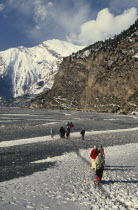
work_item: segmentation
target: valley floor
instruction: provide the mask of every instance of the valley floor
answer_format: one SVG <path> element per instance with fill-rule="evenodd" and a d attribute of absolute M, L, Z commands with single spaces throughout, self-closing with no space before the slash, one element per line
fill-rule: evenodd
<path fill-rule="evenodd" d="M 77 209 L 75 210 L 104 209 L 138 209 L 138 143 L 134 143 L 116 146 L 107 146 L 105 149 L 106 159 L 106 163 L 103 178 L 103 183 L 99 186 L 95 186 L 93 182 L 95 175 L 95 173 L 91 167 L 91 162 L 89 155 L 91 148 L 83 149 L 79 149 L 78 144 L 74 140 L 51 140 L 49 136 L 49 141 L 58 142 L 60 147 L 65 145 L 61 141 L 67 142 L 65 143 L 76 148 L 74 152 L 67 152 L 61 155 L 39 159 L 36 160 L 29 163 L 33 167 L 39 168 L 39 165 L 48 166 L 44 164 L 49 164 L 49 167 L 43 168 L 43 170 L 21 177 L 12 179 L 8 181 L 4 181 L 0 183 L 1 194 L 0 197 L 0 209 L 3 210 L 34 209 L 43 210 L 45 209 L 56 210 Z M 125 138 L 125 133 L 123 132 L 120 135 Z M 48 139 L 44 141 L 43 144 L 48 143 Z M 114 139 L 118 136 L 114 133 Z M 131 132 L 127 132 L 128 137 Z M 83 143 L 85 146 L 87 139 Z M 78 141 L 82 141 L 80 138 Z"/>
<path fill-rule="evenodd" d="M 128 116 L 109 114 L 86 113 L 72 112 L 67 111 L 59 112 L 20 110 L 12 110 L 3 109 L 0 113 L 0 210 L 23 210 L 27 209 L 40 210 L 67 210 L 71 209 L 76 210 L 95 210 L 128 209 L 133 210 L 138 209 L 138 120 L 138 116 Z M 94 186 L 95 172 L 91 167 L 91 161 L 89 155 L 92 148 L 95 145 L 103 144 L 105 151 L 106 161 L 102 184 L 98 186 Z M 66 139 L 60 140 L 58 133 L 59 128 L 62 124 L 65 126 L 68 121 L 73 121 L 75 127 L 71 135 L 70 139 Z M 81 140 L 80 135 L 80 130 L 84 124 L 86 132 L 85 141 Z M 56 134 L 53 139 L 49 136 L 51 126 L 55 128 Z"/>

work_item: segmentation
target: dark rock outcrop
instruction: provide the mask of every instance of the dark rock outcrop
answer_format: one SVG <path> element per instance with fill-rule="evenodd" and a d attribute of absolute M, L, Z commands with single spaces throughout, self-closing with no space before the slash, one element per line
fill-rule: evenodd
<path fill-rule="evenodd" d="M 28 105 L 30 107 L 52 109 L 69 109 L 90 111 L 111 112 L 125 113 L 135 111 L 138 106 L 138 19 L 129 29 L 123 32 L 119 35 L 114 37 L 114 39 L 105 40 L 104 42 L 98 42 L 70 56 L 65 58 L 61 64 L 58 72 L 55 78 L 54 84 L 52 88 L 49 92 L 39 96 Z"/>

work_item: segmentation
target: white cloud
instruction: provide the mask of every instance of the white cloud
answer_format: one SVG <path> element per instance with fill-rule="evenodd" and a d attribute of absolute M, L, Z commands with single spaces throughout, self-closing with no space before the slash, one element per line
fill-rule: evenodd
<path fill-rule="evenodd" d="M 80 32 L 78 33 L 71 33 L 69 37 L 67 37 L 68 41 L 78 43 L 76 44 L 88 45 L 93 43 L 97 41 L 106 39 L 110 37 L 112 37 L 116 34 L 119 34 L 122 30 L 127 29 L 130 25 L 134 23 L 134 22 L 137 18 L 137 10 L 136 8 L 132 8 L 124 11 L 124 13 L 120 15 L 116 16 L 110 13 L 109 9 L 106 8 L 106 9 L 101 10 L 98 14 L 96 20 L 93 20 L 86 22 L 80 26 Z"/>
<path fill-rule="evenodd" d="M 55 8 L 55 9 L 51 11 L 52 13 L 50 14 L 53 20 L 62 28 L 68 33 L 72 32 L 73 31 L 78 31 L 81 24 L 87 21 L 88 20 L 88 16 L 90 12 L 89 5 L 87 4 L 84 5 L 79 5 L 81 6 L 77 8 L 77 4 L 73 11 L 70 7 L 67 12 L 67 10 L 65 10 L 65 11 L 59 8 L 58 7 L 58 11 L 56 7 Z"/>
<path fill-rule="evenodd" d="M 46 8 L 42 5 L 38 5 L 38 6 L 34 8 L 34 18 L 35 22 L 45 21 L 45 20 L 47 16 L 47 12 Z"/>
<path fill-rule="evenodd" d="M 15 13 L 12 15 L 16 15 L 17 13 L 23 16 L 28 17 L 36 22 L 40 21 L 44 21 L 46 19 L 47 13 L 47 9 L 46 0 L 31 0 L 27 1 L 23 0 L 4 0 L 7 1 L 6 6 L 8 12 L 11 11 Z M 29 25 L 29 22 L 28 23 Z"/>
<path fill-rule="evenodd" d="M 0 12 L 3 11 L 4 7 L 5 7 L 4 4 L 0 4 Z"/>
<path fill-rule="evenodd" d="M 5 7 L 4 10 L 6 16 L 13 14 L 12 18 L 8 18 L 14 20 L 12 24 L 21 32 L 25 34 L 26 38 L 32 41 L 39 42 L 54 38 L 61 39 L 66 39 L 70 42 L 78 44 L 87 45 L 91 44 L 96 41 L 105 39 L 121 32 L 121 30 L 128 28 L 135 20 L 137 16 L 137 9 L 133 8 L 126 10 L 123 14 L 116 16 L 111 13 L 108 9 L 104 9 L 99 12 L 95 20 L 98 8 L 94 9 L 88 0 L 32 0 L 24 1 L 26 0 L 4 0 Z M 110 3 L 113 2 L 116 6 L 114 10 L 115 14 L 118 9 L 120 0 L 111 0 Z M 127 2 L 127 5 L 129 5 L 130 0 L 121 0 Z M 95 0 L 92 0 L 91 3 L 93 2 L 93 5 L 96 5 Z M 2 3 L 0 7 L 2 10 Z M 137 0 L 131 0 L 132 2 Z M 120 10 L 119 12 L 116 14 L 120 14 Z"/>
<path fill-rule="evenodd" d="M 54 3 L 50 2 L 48 2 L 48 7 L 53 7 L 54 5 Z"/>
<path fill-rule="evenodd" d="M 51 33 L 51 37 L 58 38 L 59 38 L 63 35 L 65 40 L 66 38 L 66 34 L 68 34 L 72 32 L 73 31 L 78 31 L 80 25 L 88 20 L 89 9 L 89 5 L 87 4 L 79 4 L 79 5 L 75 3 L 74 10 L 71 8 L 65 8 L 61 7 L 61 4 L 53 3 L 49 1 L 46 5 L 42 4 L 42 0 L 40 5 L 40 0 L 36 0 L 35 4 L 34 17 L 35 22 L 37 26 L 35 26 L 29 30 L 26 31 L 29 38 L 31 38 L 35 40 L 46 40 L 47 34 Z M 82 1 L 84 0 L 79 0 Z"/>

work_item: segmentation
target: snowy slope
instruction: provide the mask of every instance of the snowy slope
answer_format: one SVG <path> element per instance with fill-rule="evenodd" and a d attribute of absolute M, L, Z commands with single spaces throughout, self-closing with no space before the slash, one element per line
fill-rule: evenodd
<path fill-rule="evenodd" d="M 54 39 L 56 40 L 49 40 L 37 46 L 30 48 L 26 48 L 22 46 L 15 48 L 9 49 L 5 51 L 0 52 L 0 97 L 17 97 L 23 95 L 27 93 L 32 94 L 38 94 L 47 89 L 51 88 L 53 84 L 55 74 L 57 73 L 59 64 L 61 63 L 63 57 L 67 56 L 83 48 L 82 46 L 76 46 L 67 42 L 62 41 Z"/>
<path fill-rule="evenodd" d="M 137 179 L 138 171 L 138 155 L 137 151 L 138 147 L 138 143 L 133 144 L 129 144 L 110 147 L 105 147 L 106 163 L 103 178 L 103 184 L 96 187 L 93 183 L 95 173 L 91 168 L 91 162 L 89 155 L 91 148 L 83 150 L 76 150 L 76 152 L 66 153 L 61 156 L 57 156 L 29 163 L 36 167 L 40 166 L 38 164 L 56 163 L 54 167 L 50 167 L 46 170 L 37 172 L 28 176 L 18 178 L 0 183 L 1 191 L 1 196 L 0 209 L 3 210 L 7 209 L 11 210 L 16 209 L 35 209 L 66 210 L 72 209 L 77 210 L 95 210 L 99 209 L 104 210 L 119 209 L 126 210 L 124 209 L 134 210 L 138 209 L 138 183 Z"/>

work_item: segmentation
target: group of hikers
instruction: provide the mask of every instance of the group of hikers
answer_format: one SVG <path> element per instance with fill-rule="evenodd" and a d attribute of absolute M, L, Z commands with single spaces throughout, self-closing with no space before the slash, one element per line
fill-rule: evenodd
<path fill-rule="evenodd" d="M 91 168 L 95 170 L 96 174 L 95 184 L 99 184 L 101 181 L 103 174 L 104 167 L 105 163 L 105 157 L 104 150 L 101 144 L 99 147 L 95 146 L 94 147 L 91 151 L 90 153 L 90 157 L 92 161 L 92 165 Z M 75 126 L 74 125 L 72 122 L 68 122 L 67 125 L 66 129 L 63 127 L 62 126 L 59 130 L 59 135 L 61 139 L 64 139 L 66 136 L 67 140 L 70 136 L 71 129 Z M 81 135 L 82 140 L 84 140 L 85 133 L 85 129 L 83 128 L 80 133 Z M 55 133 L 51 127 L 51 138 L 53 138 L 55 134 Z"/>
<path fill-rule="evenodd" d="M 67 125 L 66 129 L 63 127 L 60 128 L 59 133 L 61 139 L 65 138 L 66 135 L 67 140 L 69 138 L 71 130 L 74 126 L 75 125 L 71 122 L 68 122 Z"/>
<path fill-rule="evenodd" d="M 104 150 L 101 144 L 98 149 L 97 146 L 93 146 L 95 147 L 91 150 L 90 155 L 92 162 L 92 167 L 91 165 L 92 169 L 94 169 L 96 172 L 96 178 L 94 182 L 97 184 L 99 184 L 101 181 L 103 174 L 104 167 L 105 163 L 105 155 Z"/>
<path fill-rule="evenodd" d="M 72 122 L 68 122 L 67 125 L 66 129 L 63 127 L 62 126 L 59 130 L 59 135 L 61 139 L 64 139 L 66 136 L 67 140 L 70 136 L 71 129 L 75 126 L 74 125 Z M 84 140 L 85 130 L 84 128 L 83 128 L 80 133 L 82 138 L 82 140 Z M 55 134 L 54 130 L 51 128 L 50 135 L 51 133 L 51 138 L 53 138 Z"/>

